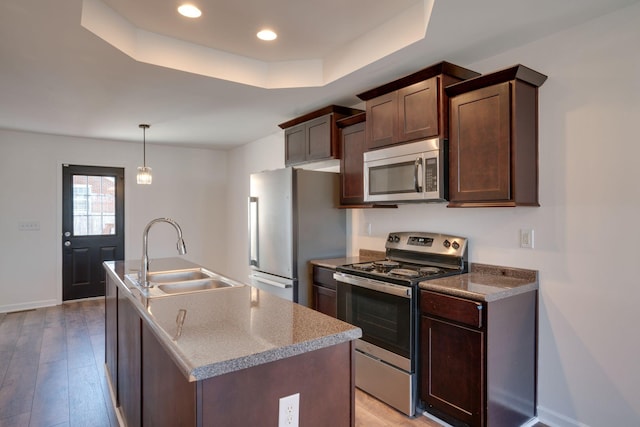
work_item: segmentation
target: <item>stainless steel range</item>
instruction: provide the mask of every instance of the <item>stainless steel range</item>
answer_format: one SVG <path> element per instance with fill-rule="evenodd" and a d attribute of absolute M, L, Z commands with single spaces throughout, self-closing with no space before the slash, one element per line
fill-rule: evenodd
<path fill-rule="evenodd" d="M 418 304 L 418 282 L 467 272 L 467 239 L 462 237 L 424 232 L 395 232 L 389 234 L 386 244 L 386 259 L 367 263 L 354 264 L 338 267 L 334 277 L 337 281 L 337 318 L 362 328 L 363 336 L 356 343 L 356 386 L 410 416 L 416 412 L 418 376 L 418 329 L 419 325 Z"/>

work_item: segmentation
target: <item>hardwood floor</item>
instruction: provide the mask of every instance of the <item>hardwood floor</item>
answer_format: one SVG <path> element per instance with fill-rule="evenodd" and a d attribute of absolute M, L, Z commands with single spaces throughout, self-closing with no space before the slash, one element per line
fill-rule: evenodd
<path fill-rule="evenodd" d="M 117 426 L 117 420 L 111 404 L 104 371 L 104 305 L 102 300 L 91 300 L 64 305 L 8 314 L 0 318 L 0 426 L 20 427 L 25 426 Z"/>
<path fill-rule="evenodd" d="M 414 418 L 410 418 L 392 408 L 364 392 L 356 388 L 356 427 L 409 427 L 413 426 L 418 427 L 441 427 L 443 424 L 438 423 L 424 416 L 418 416 Z"/>
<path fill-rule="evenodd" d="M 112 407 L 104 370 L 104 304 L 101 299 L 78 302 L 40 309 L 0 315 L 0 427 L 13 427 L 118 426 L 115 413 Z M 356 390 L 356 427 L 394 427 L 398 426 L 441 427 L 439 423 L 422 416 L 411 419 L 398 412 L 363 392 Z"/>

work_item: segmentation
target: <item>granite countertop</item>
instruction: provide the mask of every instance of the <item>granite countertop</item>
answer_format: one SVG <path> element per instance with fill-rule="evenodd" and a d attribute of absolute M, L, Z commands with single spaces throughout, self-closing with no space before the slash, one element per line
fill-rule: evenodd
<path fill-rule="evenodd" d="M 124 276 L 139 270 L 139 261 L 104 262 L 107 270 L 137 309 L 142 318 L 152 330 L 189 381 L 197 381 L 350 341 L 361 337 L 362 331 L 358 328 L 305 307 L 277 297 L 248 285 L 191 293 L 152 298 L 146 298 L 138 292 L 131 292 L 129 287 L 134 287 Z M 151 261 L 151 271 L 191 268 L 200 266 L 178 258 Z M 176 320 L 180 310 L 186 310 L 182 330 L 179 334 Z"/>
<path fill-rule="evenodd" d="M 332 269 L 335 269 L 339 266 L 360 263 L 369 262 L 377 260 L 385 259 L 385 252 L 376 251 L 361 249 L 358 256 L 344 257 L 325 259 L 318 259 L 309 261 L 311 264 Z"/>
<path fill-rule="evenodd" d="M 538 272 L 534 270 L 529 270 L 472 263 L 468 274 L 457 275 L 420 282 L 419 287 L 423 289 L 478 301 L 489 302 L 498 300 L 523 293 L 538 290 Z"/>

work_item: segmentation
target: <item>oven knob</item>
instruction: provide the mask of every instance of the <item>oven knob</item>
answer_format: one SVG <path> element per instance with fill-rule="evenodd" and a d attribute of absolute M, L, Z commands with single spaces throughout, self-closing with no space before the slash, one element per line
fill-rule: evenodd
<path fill-rule="evenodd" d="M 389 235 L 388 240 L 387 238 L 388 242 L 392 242 L 394 241 L 394 237 L 393 235 Z"/>
<path fill-rule="evenodd" d="M 459 246 L 458 242 L 455 241 L 452 243 L 452 247 L 456 250 L 458 250 L 460 248 L 460 244 Z"/>
<path fill-rule="evenodd" d="M 397 235 L 393 237 L 393 241 L 396 242 L 396 243 L 400 241 L 399 235 L 398 237 Z"/>
<path fill-rule="evenodd" d="M 451 245 L 451 243 L 447 240 L 445 240 L 443 244 L 446 248 L 449 248 Z"/>

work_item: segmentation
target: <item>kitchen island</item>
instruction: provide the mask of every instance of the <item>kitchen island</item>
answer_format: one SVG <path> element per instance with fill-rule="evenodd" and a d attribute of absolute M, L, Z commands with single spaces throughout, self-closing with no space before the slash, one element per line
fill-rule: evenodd
<path fill-rule="evenodd" d="M 115 405 L 127 425 L 221 425 L 277 425 L 280 415 L 280 398 L 298 394 L 300 424 L 312 426 L 353 426 L 354 422 L 353 340 L 361 336 L 360 329 L 304 307 L 276 297 L 247 285 L 197 292 L 150 298 L 126 277 L 139 269 L 140 262 L 118 261 L 104 263 L 107 274 L 106 312 L 106 367 Z M 200 267 L 176 257 L 152 261 L 151 272 Z"/>

